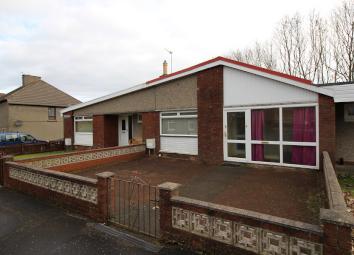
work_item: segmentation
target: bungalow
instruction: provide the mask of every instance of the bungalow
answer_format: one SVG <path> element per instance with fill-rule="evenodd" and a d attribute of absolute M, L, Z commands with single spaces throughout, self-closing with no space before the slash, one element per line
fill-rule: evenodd
<path fill-rule="evenodd" d="M 342 137 L 354 132 L 345 121 L 353 118 L 354 106 L 345 102 L 354 100 L 354 93 L 344 100 L 337 93 L 336 85 L 330 86 L 313 85 L 311 81 L 221 57 L 218 57 L 167 75 L 167 67 L 165 63 L 163 75 L 139 85 L 87 102 L 68 107 L 62 111 L 64 118 L 64 134 L 67 144 L 98 147 L 121 146 L 144 142 L 150 138 L 155 140 L 156 151 L 163 153 L 174 153 L 191 155 L 207 163 L 219 164 L 225 161 L 318 169 L 320 165 L 320 152 L 327 150 L 333 159 L 337 156 L 349 161 L 354 160 L 354 149 L 342 151 L 341 145 L 346 142 L 350 149 L 354 141 Z M 345 132 L 336 135 L 336 114 L 338 119 L 338 131 L 344 124 Z M 336 152 L 336 141 L 339 148 Z M 348 84 L 348 89 L 354 90 Z"/>

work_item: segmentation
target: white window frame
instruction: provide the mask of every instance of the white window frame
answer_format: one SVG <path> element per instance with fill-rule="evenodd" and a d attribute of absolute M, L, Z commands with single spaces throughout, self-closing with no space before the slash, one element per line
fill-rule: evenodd
<path fill-rule="evenodd" d="M 92 124 L 92 117 L 84 116 L 75 116 L 74 119 L 74 133 L 81 134 L 93 134 L 93 130 L 92 132 L 77 132 L 76 129 L 76 123 L 79 122 L 91 122 Z"/>
<path fill-rule="evenodd" d="M 198 122 L 198 117 L 197 112 L 195 109 L 194 111 L 190 110 L 191 111 L 177 111 L 179 112 L 174 111 L 162 112 L 160 114 L 160 136 L 173 137 L 198 137 L 198 134 L 193 135 L 183 134 L 163 134 L 162 131 L 162 120 L 165 119 L 177 119 L 175 118 L 184 119 L 192 119 L 196 118 Z M 183 115 L 183 113 L 191 113 L 190 115 Z M 164 116 L 165 114 L 169 114 L 171 116 Z M 196 113 L 194 114 L 193 115 L 192 113 Z M 182 116 L 181 114 L 182 112 Z"/>
<path fill-rule="evenodd" d="M 315 169 L 319 169 L 319 114 L 318 103 L 306 103 L 302 104 L 288 104 L 276 105 L 256 106 L 234 107 L 228 108 L 224 108 L 223 124 L 224 128 L 224 160 L 228 161 L 243 162 L 259 164 L 281 166 L 295 167 L 302 168 Z M 316 142 L 292 142 L 283 140 L 283 108 L 296 108 L 298 107 L 315 107 L 316 117 Z M 279 141 L 257 141 L 251 139 L 251 110 L 260 109 L 268 109 L 271 108 L 279 108 Z M 283 145 L 288 145 L 309 146 L 316 147 L 316 166 L 301 165 L 295 164 L 283 163 Z M 235 140 L 227 139 L 227 112 L 245 112 L 246 130 L 246 140 Z M 279 163 L 277 162 L 253 161 L 251 157 L 252 157 L 252 152 L 251 150 L 252 144 L 272 144 L 279 145 L 280 161 Z M 230 143 L 246 143 L 246 158 L 242 159 L 243 158 L 228 157 L 228 151 L 227 144 Z"/>

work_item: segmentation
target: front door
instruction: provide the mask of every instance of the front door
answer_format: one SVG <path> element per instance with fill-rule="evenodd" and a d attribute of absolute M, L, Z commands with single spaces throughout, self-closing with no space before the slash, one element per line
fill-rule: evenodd
<path fill-rule="evenodd" d="M 119 126 L 118 124 L 119 132 L 119 146 L 125 146 L 129 145 L 129 118 L 126 114 L 126 116 L 119 116 Z"/>
<path fill-rule="evenodd" d="M 225 145 L 224 152 L 224 156 L 225 160 L 236 161 L 240 162 L 247 161 L 249 152 L 249 145 L 247 140 L 249 136 L 248 135 L 249 131 L 247 125 L 249 117 L 249 111 L 239 110 L 241 111 L 230 111 L 224 113 L 224 121 L 225 119 L 224 128 L 225 132 L 224 133 L 224 147 Z"/>

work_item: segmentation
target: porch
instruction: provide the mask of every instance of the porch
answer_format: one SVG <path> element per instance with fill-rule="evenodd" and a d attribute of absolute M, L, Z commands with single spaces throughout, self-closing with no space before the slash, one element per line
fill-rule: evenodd
<path fill-rule="evenodd" d="M 74 116 L 74 146 L 92 146 L 97 148 L 104 147 L 125 146 L 137 144 L 141 144 L 143 140 L 142 121 L 142 117 L 141 113 L 122 113 L 118 114 L 110 114 L 90 116 Z"/>
<path fill-rule="evenodd" d="M 105 171 L 111 171 L 120 179 L 130 180 L 134 177 L 150 185 L 157 185 L 167 181 L 182 184 L 180 195 L 195 199 L 258 212 L 289 219 L 318 224 L 319 218 L 319 208 L 324 207 L 325 196 L 322 172 L 300 169 L 269 167 L 264 166 L 258 167 L 252 167 L 245 165 L 231 165 L 215 166 L 205 165 L 197 161 L 169 158 L 145 157 L 137 160 L 114 162 L 87 168 L 75 173 L 82 176 L 95 178 L 96 174 Z"/>

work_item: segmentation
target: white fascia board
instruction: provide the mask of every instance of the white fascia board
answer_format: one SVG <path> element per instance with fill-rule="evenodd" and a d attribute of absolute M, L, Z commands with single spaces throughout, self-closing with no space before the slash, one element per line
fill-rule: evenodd
<path fill-rule="evenodd" d="M 71 106 L 61 110 L 61 114 L 63 114 L 67 112 L 75 110 L 104 101 L 117 97 L 130 93 L 138 91 L 147 87 L 147 83 L 143 83 L 123 90 L 104 96 L 98 98 L 82 103 Z"/>

